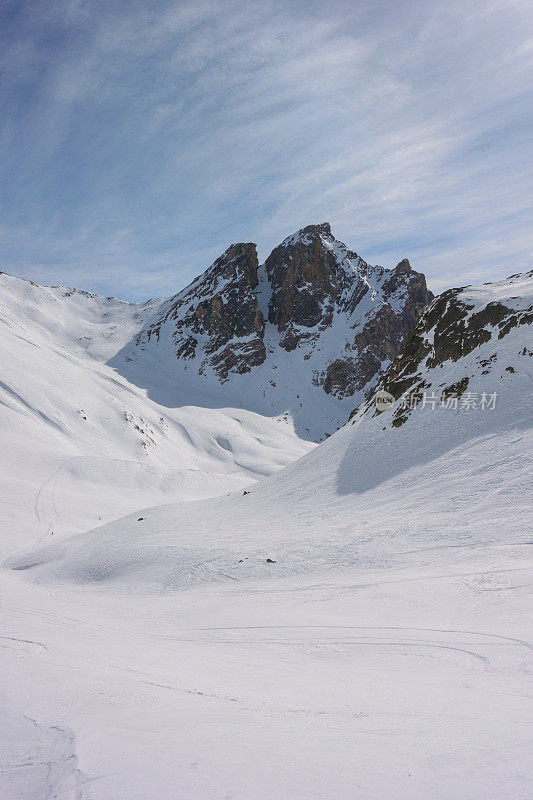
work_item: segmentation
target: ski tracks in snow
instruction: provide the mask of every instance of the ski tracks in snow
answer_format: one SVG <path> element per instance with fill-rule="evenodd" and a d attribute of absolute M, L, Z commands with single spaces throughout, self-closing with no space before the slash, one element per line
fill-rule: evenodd
<path fill-rule="evenodd" d="M 38 541 L 39 545 L 44 539 L 53 534 L 53 529 L 54 525 L 60 516 L 56 508 L 54 494 L 57 481 L 60 474 L 67 464 L 74 459 L 68 457 L 61 465 L 52 475 L 52 476 L 43 482 L 36 496 L 35 503 L 35 513 L 40 524 L 45 525 L 47 529 Z"/>

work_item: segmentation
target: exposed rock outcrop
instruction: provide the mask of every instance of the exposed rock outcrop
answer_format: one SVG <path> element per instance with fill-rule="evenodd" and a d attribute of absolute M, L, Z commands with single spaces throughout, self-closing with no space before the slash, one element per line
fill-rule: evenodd
<path fill-rule="evenodd" d="M 404 259 L 391 271 L 371 266 L 335 238 L 328 223 L 309 226 L 288 238 L 272 252 L 265 262 L 265 270 L 271 289 L 268 318 L 280 334 L 279 346 L 289 351 L 299 347 L 309 355 L 308 345 L 317 344 L 326 332 L 339 327 L 338 322 L 344 322 L 337 356 L 314 374 L 315 385 L 321 385 L 327 393 L 341 398 L 362 390 L 380 371 L 384 362 L 389 362 L 397 355 L 405 338 L 432 297 L 423 275 L 412 270 L 408 260 Z"/>
<path fill-rule="evenodd" d="M 332 323 L 335 304 L 343 288 L 342 271 L 332 250 L 325 246 L 323 236 L 332 238 L 329 223 L 318 225 L 308 226 L 276 247 L 265 262 L 265 268 L 271 289 L 271 297 L 268 309 L 268 319 L 283 334 L 279 345 L 287 350 L 294 350 L 301 338 L 307 338 L 306 332 L 300 328 L 310 329 L 320 325 L 324 328 Z"/>
<path fill-rule="evenodd" d="M 397 401 L 403 401 L 396 408 L 393 424 L 399 427 L 416 406 L 424 391 L 440 398 L 439 403 L 444 403 L 452 398 L 460 398 L 469 388 L 473 379 L 490 375 L 499 369 L 515 375 L 516 367 L 512 364 L 500 364 L 499 343 L 513 331 L 523 326 L 523 335 L 513 357 L 521 360 L 530 358 L 532 354 L 522 343 L 531 335 L 529 327 L 533 322 L 533 307 L 527 296 L 522 296 L 523 285 L 530 287 L 533 271 L 522 275 L 515 275 L 498 283 L 449 289 L 435 298 L 421 317 L 381 380 L 378 389 L 387 392 Z M 360 409 L 378 414 L 371 397 Z M 453 372 L 453 379 L 440 377 L 449 371 Z"/>
<path fill-rule="evenodd" d="M 258 262 L 256 246 L 252 243 L 232 244 L 226 251 L 203 275 L 198 277 L 187 289 L 172 298 L 160 319 L 145 332 L 148 340 L 155 335 L 158 339 L 166 323 L 174 322 L 172 335 L 177 357 L 188 360 L 200 355 L 202 362 L 200 370 L 209 364 L 221 380 L 226 380 L 230 372 L 243 373 L 265 361 L 266 353 L 263 339 L 264 333 L 264 320 L 254 291 L 258 283 Z"/>

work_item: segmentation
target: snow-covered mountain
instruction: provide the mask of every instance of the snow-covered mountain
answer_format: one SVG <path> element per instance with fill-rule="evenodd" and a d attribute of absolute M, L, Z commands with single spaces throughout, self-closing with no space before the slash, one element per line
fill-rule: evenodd
<path fill-rule="evenodd" d="M 10 541 L 29 540 L 31 533 L 79 531 L 144 504 L 208 496 L 246 484 L 286 466 L 345 421 L 355 402 L 367 395 L 397 350 L 429 298 L 424 279 L 403 262 L 393 271 L 370 266 L 332 237 L 329 225 L 309 226 L 286 240 L 259 267 L 255 244 L 234 244 L 204 274 L 176 296 L 134 304 L 66 287 L 45 287 L 0 272 L 0 424 L 3 438 L 0 465 L 5 476 L 0 492 L 8 509 L 11 497 L 22 492 L 23 503 L 35 506 L 34 523 L 16 522 L 7 514 Z M 65 514 L 81 484 L 84 514 Z"/>
<path fill-rule="evenodd" d="M 332 235 L 328 222 L 303 228 L 274 249 L 263 265 L 259 265 L 255 243 L 233 244 L 215 263 L 180 293 L 163 303 L 157 314 L 110 363 L 133 382 L 147 387 L 149 394 L 159 402 L 166 403 L 180 395 L 192 403 L 240 405 L 266 416 L 286 417 L 302 438 L 317 441 L 344 424 L 353 405 L 366 397 L 394 356 L 432 296 L 422 275 L 413 271 L 405 259 L 392 270 L 371 266 Z"/>

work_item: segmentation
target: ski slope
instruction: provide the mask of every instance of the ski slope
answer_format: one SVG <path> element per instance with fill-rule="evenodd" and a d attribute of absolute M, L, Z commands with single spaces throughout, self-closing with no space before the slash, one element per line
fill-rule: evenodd
<path fill-rule="evenodd" d="M 379 415 L 370 401 L 359 409 L 350 423 L 299 460 L 245 488 L 224 486 L 219 495 L 159 504 L 138 502 L 134 512 L 69 535 L 72 520 L 52 537 L 46 529 L 25 546 L 11 546 L 1 570 L 4 624 L 0 663 L 7 700 L 0 795 L 41 799 L 44 779 L 50 797 L 114 800 L 237 798 L 241 800 L 420 800 L 527 800 L 533 792 L 532 768 L 531 503 L 531 328 L 517 324 L 501 338 L 495 326 L 489 339 L 459 360 L 424 367 L 425 391 L 437 392 L 468 377 L 470 393 L 498 393 L 494 408 L 416 406 L 401 425 L 394 425 L 399 401 Z M 532 306 L 532 280 L 526 277 L 461 293 L 472 314 L 496 299 L 524 312 Z M 75 513 L 75 504 L 56 505 L 57 518 Z M 74 474 L 70 486 L 74 500 L 77 482 Z M 42 763 L 52 765 L 43 779 Z"/>

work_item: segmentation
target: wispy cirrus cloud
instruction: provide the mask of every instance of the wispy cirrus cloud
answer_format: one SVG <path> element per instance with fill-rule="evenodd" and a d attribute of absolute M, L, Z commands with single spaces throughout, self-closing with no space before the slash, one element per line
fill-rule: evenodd
<path fill-rule="evenodd" d="M 0 268 L 43 282 L 66 283 L 133 298 L 174 292 L 202 270 L 232 241 L 258 241 L 263 256 L 286 234 L 312 221 L 331 220 L 335 232 L 368 259 L 388 265 L 405 256 L 428 275 L 433 288 L 491 278 L 530 267 L 532 145 L 530 141 L 533 38 L 528 2 L 433 1 L 314 4 L 299 2 L 265 4 L 220 0 L 157 3 L 54 0 L 46 5 L 4 5 L 0 142 L 4 156 L 0 170 Z"/>

